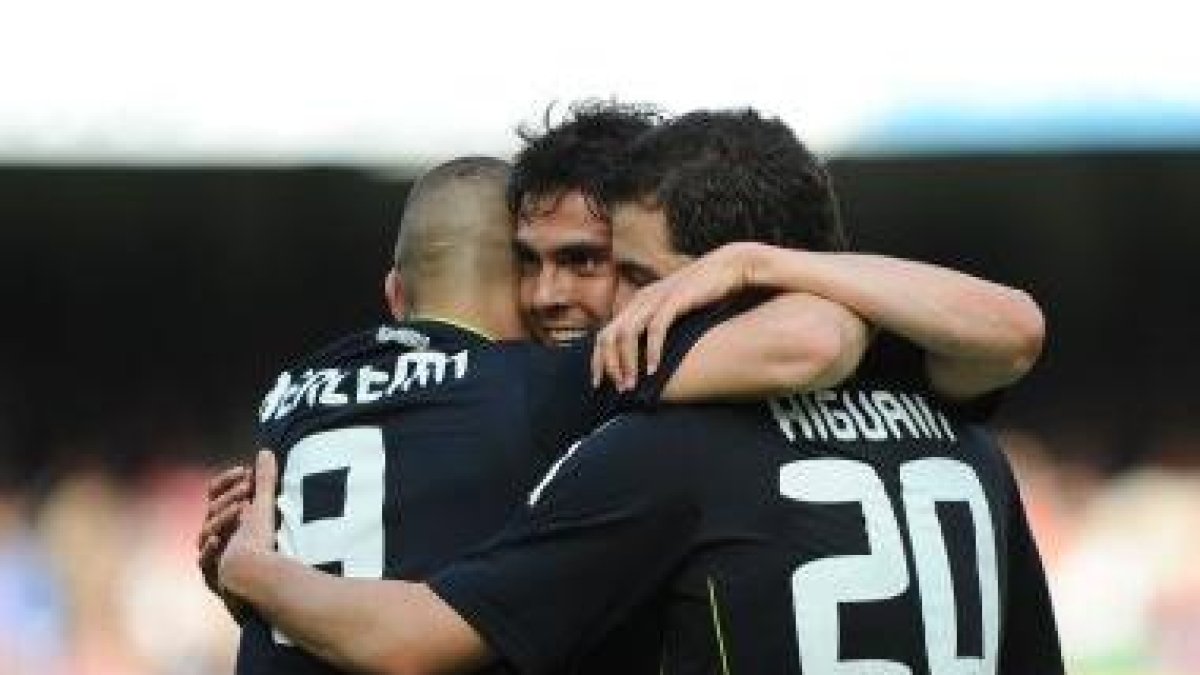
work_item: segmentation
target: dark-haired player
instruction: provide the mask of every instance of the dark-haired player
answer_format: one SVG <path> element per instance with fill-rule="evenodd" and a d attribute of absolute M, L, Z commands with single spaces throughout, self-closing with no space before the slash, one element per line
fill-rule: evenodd
<path fill-rule="evenodd" d="M 755 404 L 688 406 L 624 415 L 593 433 L 533 491 L 527 506 L 492 545 L 434 574 L 427 584 L 340 580 L 320 575 L 270 551 L 270 501 L 257 498 L 222 562 L 222 578 L 230 590 L 255 606 L 309 650 L 347 666 L 399 673 L 447 672 L 502 660 L 525 673 L 569 671 L 589 666 L 589 654 L 622 649 L 622 625 L 662 625 L 659 669 L 669 673 L 1024 673 L 1063 672 L 1044 580 L 1010 471 L 993 441 L 975 424 L 982 410 L 956 403 L 956 394 L 980 392 L 977 382 L 955 391 L 955 367 L 938 374 L 953 350 L 946 346 L 928 363 L 912 345 L 881 335 L 854 378 L 836 387 Z M 628 180 L 605 192 L 612 205 L 616 262 L 658 278 L 681 268 L 692 258 L 679 242 L 695 240 L 702 251 L 746 238 L 827 250 L 841 239 L 825 174 L 784 125 L 749 112 L 694 113 L 650 133 L 635 146 Z M 1028 368 L 1032 354 L 985 355 L 988 369 L 1005 360 L 1014 369 Z M 927 274 L 905 282 L 909 288 L 973 283 Z M 260 458 L 260 493 L 269 493 L 274 470 L 268 455 Z M 764 219 L 763 214 L 787 213 L 798 199 L 805 214 L 800 221 Z M 753 287 L 788 288 L 795 279 L 751 279 Z M 897 331 L 921 345 L 921 334 Z M 1041 336 L 1024 341 L 1035 353 Z M 968 350 L 959 360 L 982 358 Z"/>
<path fill-rule="evenodd" d="M 611 259 L 611 226 L 596 200 L 601 181 L 615 170 L 614 165 L 636 138 L 662 121 L 661 115 L 649 106 L 608 101 L 585 101 L 572 105 L 564 119 L 553 125 L 547 113 L 544 129 L 522 128 L 519 133 L 524 145 L 514 160 L 514 167 L 507 191 L 508 210 L 515 223 L 514 248 L 518 260 L 520 304 L 533 338 L 546 343 L 564 343 L 600 327 L 610 318 L 618 280 Z"/>

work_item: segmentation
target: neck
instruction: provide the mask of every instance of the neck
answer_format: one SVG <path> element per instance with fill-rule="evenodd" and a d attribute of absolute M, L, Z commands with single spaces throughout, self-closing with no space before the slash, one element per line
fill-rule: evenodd
<path fill-rule="evenodd" d="M 489 338 L 499 340 L 524 338 L 525 334 L 513 305 L 512 297 L 496 299 L 487 295 L 477 298 L 465 298 L 461 297 L 438 299 L 432 298 L 411 308 L 411 316 L 418 318 L 438 319 L 457 324 L 483 334 Z"/>

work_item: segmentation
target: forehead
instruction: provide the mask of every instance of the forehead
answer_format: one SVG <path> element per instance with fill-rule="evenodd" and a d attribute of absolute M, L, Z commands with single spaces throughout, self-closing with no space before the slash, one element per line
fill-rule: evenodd
<path fill-rule="evenodd" d="M 631 270 L 640 270 L 641 275 L 653 277 L 666 276 L 687 263 L 691 257 L 677 252 L 671 243 L 665 213 L 660 207 L 638 203 L 619 204 L 612 212 L 613 230 L 613 256 L 618 266 Z"/>
<path fill-rule="evenodd" d="M 562 194 L 535 200 L 525 208 L 525 212 L 518 220 L 515 237 L 518 242 L 531 249 L 538 251 L 551 251 L 567 246 L 588 245 L 609 247 L 611 238 L 611 229 L 608 222 L 597 215 L 583 194 L 578 191 L 569 191 Z"/>
<path fill-rule="evenodd" d="M 632 251 L 637 250 L 669 253 L 673 251 L 669 240 L 665 216 L 662 209 L 634 202 L 617 205 L 612 211 L 612 237 L 614 250 Z"/>

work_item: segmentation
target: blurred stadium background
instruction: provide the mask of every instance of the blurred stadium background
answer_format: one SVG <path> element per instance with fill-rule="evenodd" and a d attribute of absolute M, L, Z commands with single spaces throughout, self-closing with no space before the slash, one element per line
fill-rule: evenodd
<path fill-rule="evenodd" d="M 1193 259 L 1200 242 L 1200 52 L 1191 36 L 1197 17 L 1185 4 L 1145 0 L 1135 16 L 1081 2 L 921 2 L 879 6 L 861 0 L 787 9 L 751 0 L 709 14 L 681 5 L 612 2 L 589 9 L 526 1 L 467 8 L 399 7 L 397 3 L 71 2 L 23 0 L 5 4 L 0 24 L 0 302 L 5 318 L 0 342 L 0 673 L 183 675 L 230 672 L 235 628 L 203 590 L 192 560 L 205 480 L 212 469 L 250 452 L 257 395 L 284 360 L 383 313 L 378 290 L 408 182 L 428 163 L 463 153 L 511 154 L 516 123 L 537 121 L 548 103 L 596 95 L 657 102 L 675 113 L 702 106 L 752 105 L 782 116 L 830 160 L 858 247 L 941 263 L 1029 289 L 1048 314 L 1050 340 L 1038 370 L 1010 395 L 1000 420 L 1049 570 L 1070 672 L 1088 675 L 1200 674 L 1200 329 L 1200 274 Z"/>

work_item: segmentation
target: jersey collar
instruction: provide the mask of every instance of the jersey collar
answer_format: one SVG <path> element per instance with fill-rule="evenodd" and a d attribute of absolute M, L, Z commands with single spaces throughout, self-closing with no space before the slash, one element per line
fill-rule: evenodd
<path fill-rule="evenodd" d="M 477 327 L 461 321 L 439 316 L 424 314 L 421 315 L 413 314 L 407 317 L 407 321 L 418 322 L 426 322 L 437 323 L 457 328 L 471 333 L 488 342 L 495 342 L 496 340 L 491 334 Z"/>

